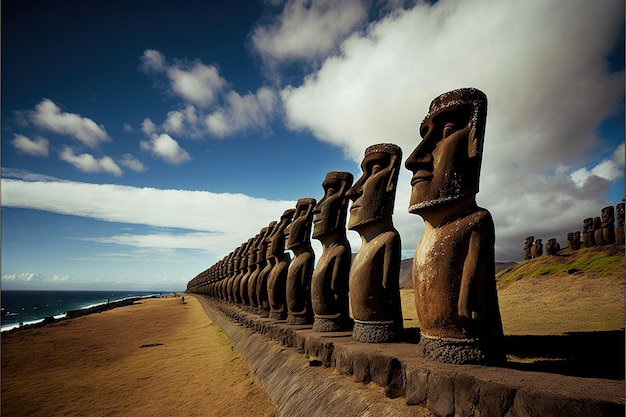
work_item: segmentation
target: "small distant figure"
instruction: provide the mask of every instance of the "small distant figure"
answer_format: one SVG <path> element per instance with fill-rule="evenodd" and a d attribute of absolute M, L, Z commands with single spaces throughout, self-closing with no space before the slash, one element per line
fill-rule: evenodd
<path fill-rule="evenodd" d="M 185 304 L 185 298 L 186 297 L 182 296 L 182 303 Z"/>

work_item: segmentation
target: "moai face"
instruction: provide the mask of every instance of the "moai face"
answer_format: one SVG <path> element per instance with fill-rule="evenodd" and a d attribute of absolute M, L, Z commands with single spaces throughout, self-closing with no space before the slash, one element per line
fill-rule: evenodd
<path fill-rule="evenodd" d="M 593 222 L 593 218 L 585 218 L 583 221 L 583 231 L 586 232 L 592 231 L 594 227 Z"/>
<path fill-rule="evenodd" d="M 601 211 L 601 222 L 603 227 L 608 227 L 613 225 L 614 223 L 615 216 L 614 211 L 614 207 L 612 206 L 606 206 L 608 207 L 604 207 Z"/>
<path fill-rule="evenodd" d="M 382 219 L 391 219 L 395 197 L 397 182 L 402 155 L 401 149 L 397 145 L 384 143 L 373 145 L 367 148 L 361 166 L 363 172 L 356 184 L 349 189 L 346 195 L 352 202 L 348 224 L 348 228 L 357 232 L 369 224 Z"/>
<path fill-rule="evenodd" d="M 618 225 L 624 225 L 625 219 L 625 202 L 621 202 L 617 204 L 616 209 L 616 213 L 617 221 Z"/>
<path fill-rule="evenodd" d="M 454 201 L 466 196 L 475 195 L 478 191 L 479 178 L 486 118 L 487 100 L 485 94 L 473 88 L 467 88 L 451 91 L 443 94 L 433 100 L 428 113 L 421 124 L 420 133 L 423 139 L 405 162 L 406 168 L 413 172 L 411 183 L 412 190 L 408 212 L 417 214 L 424 209 Z"/>
<path fill-rule="evenodd" d="M 287 227 L 285 231 L 286 249 L 292 249 L 296 247 L 310 242 L 311 226 L 313 214 L 313 209 L 316 203 L 316 200 L 312 198 L 302 198 L 297 201 L 296 209 L 293 220 Z"/>
<path fill-rule="evenodd" d="M 602 224 L 602 220 L 601 217 L 594 217 L 593 220 L 593 227 L 595 230 L 600 229 L 601 229 Z"/>
<path fill-rule="evenodd" d="M 295 208 L 290 208 L 284 212 L 277 226 L 270 237 L 270 241 L 268 250 L 271 256 L 278 258 L 282 257 L 284 253 L 285 249 L 285 230 L 291 222 L 295 213 Z"/>
<path fill-rule="evenodd" d="M 525 240 L 525 248 L 529 248 L 534 242 L 534 236 L 528 236 Z"/>
<path fill-rule="evenodd" d="M 334 171 L 327 174 L 322 186 L 324 190 L 324 196 L 316 205 L 313 212 L 313 238 L 318 238 L 338 230 L 341 231 L 345 230 L 348 201 L 346 197 L 347 190 L 351 187 L 353 180 L 352 174 L 347 172 L 338 172 Z"/>

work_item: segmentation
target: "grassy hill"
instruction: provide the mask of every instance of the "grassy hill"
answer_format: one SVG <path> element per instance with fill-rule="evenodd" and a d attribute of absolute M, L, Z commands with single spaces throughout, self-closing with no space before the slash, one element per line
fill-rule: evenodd
<path fill-rule="evenodd" d="M 624 245 L 608 245 L 593 248 L 586 248 L 576 251 L 564 249 L 556 256 L 545 255 L 535 259 L 512 264 L 499 265 L 501 270 L 497 274 L 498 295 L 505 335 L 556 335 L 574 332 L 590 332 L 619 330 L 624 328 Z M 413 292 L 410 283 L 401 290 L 405 327 L 419 327 L 414 306 Z M 410 267 L 410 262 L 403 261 L 402 268 L 405 274 Z"/>

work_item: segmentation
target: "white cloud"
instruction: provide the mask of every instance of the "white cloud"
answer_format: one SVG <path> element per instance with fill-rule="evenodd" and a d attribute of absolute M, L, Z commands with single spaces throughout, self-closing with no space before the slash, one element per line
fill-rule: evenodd
<path fill-rule="evenodd" d="M 84 145 L 91 148 L 96 148 L 100 143 L 112 141 L 102 125 L 98 125 L 92 120 L 77 114 L 64 112 L 54 103 L 48 99 L 44 99 L 36 106 L 34 111 L 29 113 L 30 118 L 33 123 L 40 128 L 59 134 L 70 136 L 78 140 Z"/>
<path fill-rule="evenodd" d="M 205 122 L 208 129 L 211 134 L 218 137 L 225 137 L 237 132 L 253 128 L 268 129 L 268 122 L 272 117 L 278 104 L 278 98 L 273 90 L 266 87 L 262 87 L 258 89 L 256 94 L 249 93 L 243 96 L 240 95 L 234 91 L 230 91 L 224 98 L 224 105 L 219 108 L 205 118 Z"/>
<path fill-rule="evenodd" d="M 149 119 L 151 118 L 145 118 L 143 122 L 142 123 L 141 128 L 142 132 L 148 136 L 151 136 L 156 133 L 157 128 L 155 124 Z"/>
<path fill-rule="evenodd" d="M 149 151 L 154 155 L 169 164 L 177 165 L 191 160 L 191 156 L 179 145 L 177 141 L 167 134 L 159 134 L 161 135 L 154 134 L 149 141 L 141 141 L 140 145 L 143 150 Z"/>
<path fill-rule="evenodd" d="M 599 163 L 589 170 L 585 166 L 574 171 L 570 175 L 570 177 L 579 188 L 584 186 L 589 179 L 594 176 L 610 182 L 614 181 L 624 176 L 624 145 L 622 142 L 612 154 L 610 159 L 603 160 Z"/>
<path fill-rule="evenodd" d="M 157 51 L 153 50 L 145 50 L 141 58 L 141 68 L 144 72 L 156 75 L 166 75 L 169 82 L 169 88 L 170 92 L 188 102 L 200 107 L 207 107 L 215 102 L 219 93 L 227 86 L 226 80 L 220 76 L 218 68 L 212 65 L 206 65 L 198 61 L 187 63 L 180 61 L 173 64 L 168 64 L 164 55 Z"/>
<path fill-rule="evenodd" d="M 251 39 L 254 47 L 261 55 L 264 60 L 291 61 L 296 60 L 310 60 L 326 56 L 329 52 L 335 48 L 340 40 L 351 32 L 353 28 L 364 20 L 367 14 L 363 3 L 359 0 L 345 0 L 338 2 L 331 0 L 288 0 L 281 14 L 277 16 L 267 25 L 259 26 L 252 32 Z"/>
<path fill-rule="evenodd" d="M 122 165 L 136 172 L 143 172 L 147 170 L 143 163 L 130 154 L 125 154 L 117 161 Z"/>
<path fill-rule="evenodd" d="M 3 207 L 27 208 L 112 222 L 146 225 L 157 227 L 187 229 L 194 232 L 180 234 L 168 233 L 148 234 L 143 236 L 127 234 L 97 239 L 102 242 L 116 243 L 138 247 L 165 248 L 202 248 L 212 253 L 216 260 L 230 252 L 273 220 L 278 220 L 285 209 L 296 206 L 294 201 L 274 201 L 251 197 L 243 194 L 215 193 L 199 191 L 146 188 L 140 188 L 110 184 L 94 184 L 64 181 L 26 181 L 18 179 L 3 178 L 1 190 Z"/>
<path fill-rule="evenodd" d="M 531 230 L 556 232 L 557 225 L 563 233 L 575 229 L 590 210 L 594 213 L 605 204 L 604 195 L 610 182 L 623 176 L 623 165 L 607 155 L 598 159 L 596 148 L 604 145 L 595 132 L 601 121 L 611 116 L 624 92 L 624 73 L 606 73 L 606 58 L 622 28 L 624 9 L 621 1 L 592 2 L 582 1 L 508 2 L 443 0 L 431 5 L 421 1 L 413 9 L 395 14 L 371 25 L 367 34 L 354 34 L 342 44 L 340 53 L 326 59 L 319 70 L 306 77 L 302 85 L 286 87 L 281 94 L 289 126 L 296 130 L 308 130 L 321 140 L 341 147 L 348 156 L 359 162 L 367 145 L 380 142 L 394 142 L 402 147 L 405 159 L 420 141 L 418 129 L 432 99 L 442 93 L 460 87 L 477 87 L 487 94 L 489 107 L 479 202 L 491 211 L 496 221 L 498 256 L 502 259 L 519 259 L 525 235 Z M 402 234 L 405 251 L 414 246 L 421 233 L 421 218 L 405 214 L 409 195 L 408 174 L 400 177 L 394 222 Z M 566 175 L 584 166 L 593 166 L 589 180 L 579 189 L 581 173 Z"/>
<path fill-rule="evenodd" d="M 99 159 L 95 158 L 93 155 L 86 153 L 76 155 L 72 149 L 68 147 L 64 147 L 60 154 L 60 159 L 69 163 L 81 171 L 87 173 L 99 173 L 103 172 L 112 174 L 116 176 L 122 176 L 122 169 L 114 162 L 112 158 L 105 156 Z"/>
<path fill-rule="evenodd" d="M 14 138 L 11 142 L 16 149 L 21 152 L 32 156 L 43 157 L 47 157 L 49 153 L 49 141 L 46 139 L 41 137 L 37 137 L 33 140 L 32 140 L 25 136 L 20 134 L 15 134 Z"/>

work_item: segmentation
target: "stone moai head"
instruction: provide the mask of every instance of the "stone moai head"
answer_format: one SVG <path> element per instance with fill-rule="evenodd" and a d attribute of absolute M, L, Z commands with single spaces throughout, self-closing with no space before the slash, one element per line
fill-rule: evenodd
<path fill-rule="evenodd" d="M 411 180 L 412 191 L 409 206 L 409 212 L 417 214 L 424 209 L 443 204 L 477 194 L 479 190 L 479 179 L 483 147 L 487 108 L 487 99 L 484 93 L 474 88 L 463 88 L 444 93 L 433 100 L 420 128 L 421 142 L 406 160 L 405 167 L 414 173 Z"/>
<path fill-rule="evenodd" d="M 315 198 L 300 198 L 297 202 L 293 219 L 285 230 L 286 249 L 291 250 L 299 246 L 310 244 L 311 226 L 313 218 L 313 209 L 316 203 Z"/>
<path fill-rule="evenodd" d="M 596 230 L 601 229 L 602 225 L 602 221 L 601 217 L 594 217 L 593 220 L 593 229 Z"/>
<path fill-rule="evenodd" d="M 615 215 L 615 211 L 613 206 L 608 206 L 601 209 L 601 219 L 602 227 L 607 227 L 614 226 Z"/>
<path fill-rule="evenodd" d="M 625 221 L 625 207 L 626 203 L 624 200 L 616 205 L 616 212 L 617 224 L 623 226 Z"/>
<path fill-rule="evenodd" d="M 593 218 L 585 218 L 583 221 L 583 232 L 588 232 L 593 231 L 594 226 L 593 225 Z"/>
<path fill-rule="evenodd" d="M 290 208 L 285 211 L 281 217 L 276 227 L 273 231 L 269 238 L 269 246 L 268 250 L 271 256 L 278 258 L 282 257 L 285 251 L 285 230 L 291 222 L 293 218 L 295 212 L 295 208 Z"/>
<path fill-rule="evenodd" d="M 352 202 L 348 224 L 348 228 L 358 232 L 372 223 L 382 220 L 391 221 L 393 211 L 400 165 L 402 157 L 402 152 L 400 147 L 394 144 L 386 143 L 371 145 L 365 151 L 364 158 L 361 163 L 362 175 L 352 187 L 348 190 L 346 195 Z"/>
<path fill-rule="evenodd" d="M 348 201 L 346 193 L 353 183 L 353 174 L 346 172 L 333 171 L 327 174 L 322 184 L 324 191 L 324 196 L 317 204 L 314 208 L 313 215 L 313 232 L 312 237 L 316 239 L 337 231 L 345 231 L 347 213 Z"/>

